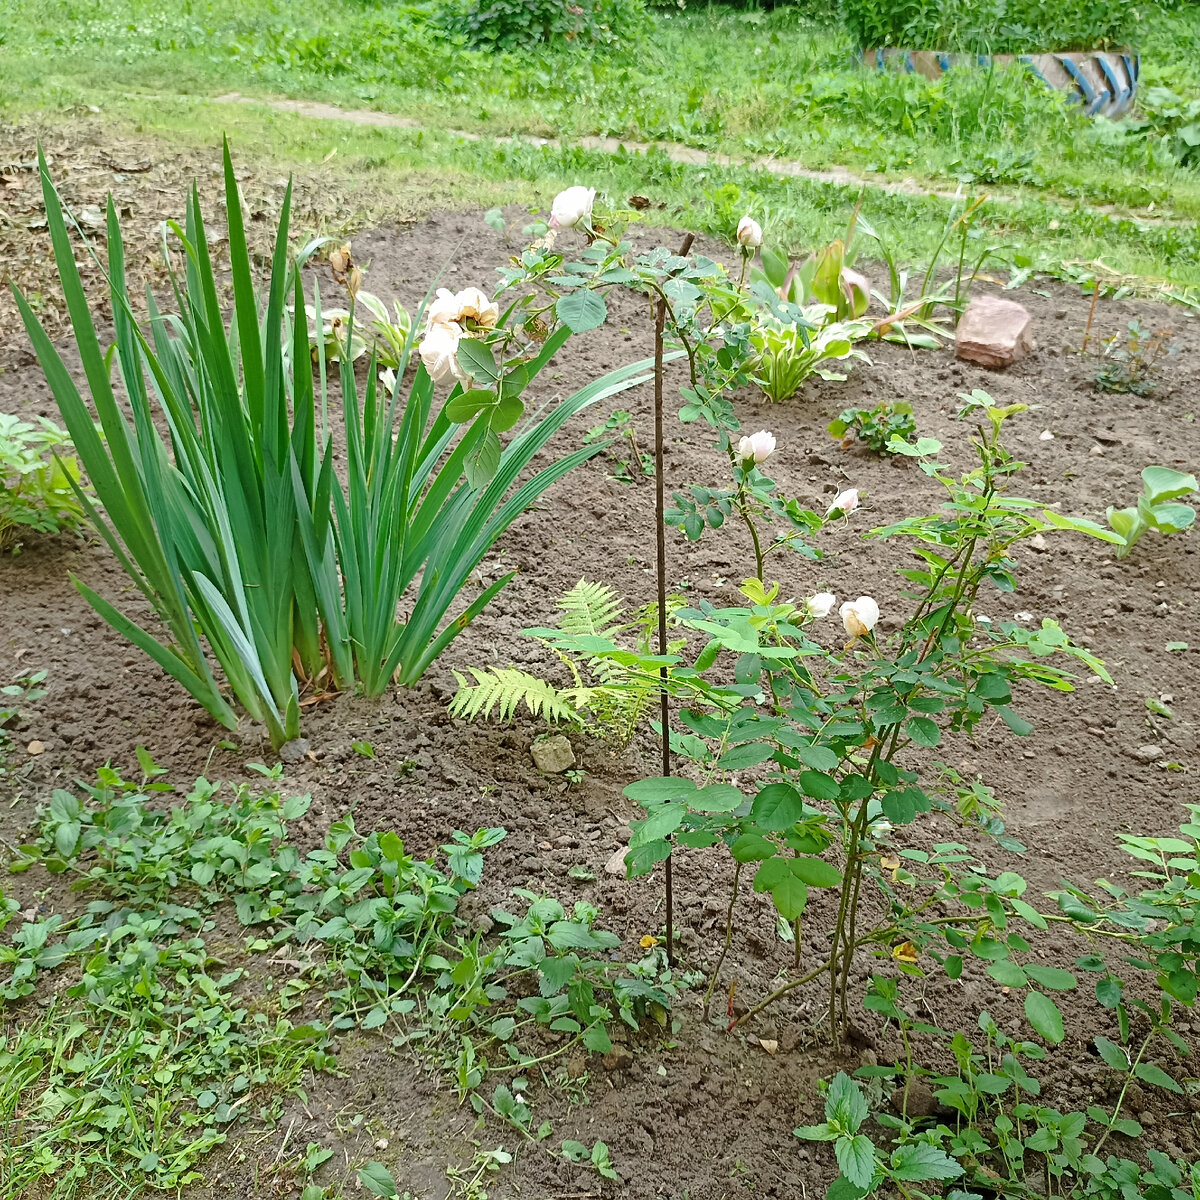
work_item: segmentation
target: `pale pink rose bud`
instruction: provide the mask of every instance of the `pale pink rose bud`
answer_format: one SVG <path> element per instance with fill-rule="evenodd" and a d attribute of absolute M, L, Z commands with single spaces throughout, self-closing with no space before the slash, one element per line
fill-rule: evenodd
<path fill-rule="evenodd" d="M 776 447 L 776 439 L 770 432 L 763 430 L 751 435 L 741 437 L 738 443 L 737 450 L 738 456 L 743 462 L 752 458 L 756 465 L 765 461 L 774 451 Z"/>
<path fill-rule="evenodd" d="M 806 601 L 805 608 L 807 615 L 814 620 L 824 619 L 829 616 L 836 602 L 836 596 L 831 593 L 817 593 Z"/>
<path fill-rule="evenodd" d="M 439 383 L 457 379 L 465 382 L 466 376 L 460 367 L 456 357 L 462 333 L 460 327 L 452 322 L 440 322 L 430 326 L 419 346 L 420 358 L 431 378 Z"/>
<path fill-rule="evenodd" d="M 849 515 L 859 506 L 859 493 L 857 488 L 851 488 L 838 493 L 827 510 L 826 516 L 828 516 L 839 510 L 843 515 Z"/>

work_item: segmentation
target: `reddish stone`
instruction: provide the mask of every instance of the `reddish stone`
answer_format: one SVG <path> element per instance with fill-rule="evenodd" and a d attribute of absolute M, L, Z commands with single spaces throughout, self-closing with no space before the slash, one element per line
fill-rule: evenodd
<path fill-rule="evenodd" d="M 1030 314 L 1020 303 L 991 295 L 982 295 L 972 300 L 960 320 L 956 334 L 956 356 L 992 368 L 1006 367 L 1022 358 L 1035 347 Z"/>

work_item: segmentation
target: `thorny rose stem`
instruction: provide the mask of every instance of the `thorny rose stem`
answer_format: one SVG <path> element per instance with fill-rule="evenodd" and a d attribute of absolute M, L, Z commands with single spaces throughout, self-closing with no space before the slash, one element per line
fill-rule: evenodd
<path fill-rule="evenodd" d="M 658 654 L 667 655 L 666 556 L 665 533 L 665 493 L 663 437 L 664 377 L 664 335 L 667 311 L 666 299 L 660 297 L 656 306 L 654 387 L 656 510 L 656 557 L 658 624 Z M 667 667 L 664 663 L 660 668 L 660 704 L 662 776 L 671 776 L 671 756 L 669 734 L 669 701 L 667 689 Z M 669 965 L 675 966 L 672 861 L 669 853 L 665 863 L 666 951 Z M 678 258 L 687 256 L 695 237 L 687 234 L 677 253 Z"/>

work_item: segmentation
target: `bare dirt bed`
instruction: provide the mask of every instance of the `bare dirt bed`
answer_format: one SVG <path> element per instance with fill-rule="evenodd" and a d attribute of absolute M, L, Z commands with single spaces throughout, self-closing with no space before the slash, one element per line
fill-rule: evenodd
<path fill-rule="evenodd" d="M 576 784 L 537 772 L 528 752 L 538 724 L 465 725 L 447 717 L 455 666 L 548 662 L 517 630 L 549 622 L 558 596 L 581 578 L 609 582 L 634 606 L 653 598 L 653 484 L 616 482 L 603 455 L 565 479 L 516 524 L 483 566 L 479 582 L 516 567 L 519 575 L 414 689 L 373 701 L 343 695 L 305 713 L 312 758 L 285 768 L 284 787 L 315 798 L 302 834 L 315 842 L 329 822 L 352 809 L 358 829 L 394 828 L 414 853 L 433 852 L 453 830 L 504 824 L 510 836 L 489 853 L 477 912 L 521 886 L 598 903 L 628 958 L 662 923 L 660 874 L 628 883 L 603 870 L 638 813 L 621 788 L 656 769 L 654 740 L 644 731 L 625 752 L 578 735 L 571 738 L 586 775 Z M 876 346 L 845 382 L 813 382 L 795 402 L 772 407 L 748 392 L 735 398 L 743 428 L 773 430 L 780 446 L 770 470 L 783 489 L 817 508 L 843 485 L 864 490 L 864 509 L 825 539 L 822 563 L 775 559 L 785 594 L 875 595 L 887 630 L 899 624 L 903 549 L 860 537 L 862 532 L 935 505 L 938 488 L 911 465 L 842 449 L 824 429 L 842 408 L 911 400 L 920 433 L 942 439 L 947 463 L 968 466 L 967 429 L 955 419 L 958 393 L 984 387 L 1000 400 L 1033 406 L 1014 423 L 1013 448 L 1028 464 L 1021 491 L 1068 513 L 1100 519 L 1107 504 L 1131 504 L 1149 462 L 1192 471 L 1200 462 L 1196 409 L 1200 328 L 1184 310 L 1106 300 L 1099 306 L 1093 340 L 1118 332 L 1135 315 L 1150 327 L 1173 327 L 1179 353 L 1166 360 L 1151 398 L 1103 395 L 1094 388 L 1095 359 L 1079 355 L 1089 302 L 1057 285 L 1018 296 L 1034 313 L 1039 350 L 1006 374 L 957 363 L 952 354 Z M 1073 694 L 1027 690 L 1015 705 L 1036 727 L 1024 741 L 992 728 L 946 748 L 946 760 L 969 777 L 979 774 L 1005 802 L 1009 831 L 1030 847 L 1023 857 L 983 847 L 995 869 L 1020 869 L 1035 891 L 1103 876 L 1130 886 L 1132 862 L 1115 847 L 1116 831 L 1169 835 L 1195 795 L 1200 559 L 1197 537 L 1147 538 L 1120 564 L 1104 544 L 1065 534 L 1020 555 L 1018 594 L 987 598 L 989 616 L 1053 616 L 1109 663 L 1117 688 L 1081 676 Z M 488 1186 L 492 1197 L 796 1197 L 820 1194 L 835 1171 L 829 1148 L 798 1142 L 792 1127 L 818 1119 L 817 1079 L 871 1057 L 892 1062 L 897 1040 L 866 1015 L 861 1046 L 835 1059 L 820 1030 L 821 1001 L 802 989 L 735 1034 L 725 1033 L 724 1001 L 706 1024 L 695 992 L 676 1005 L 677 1031 L 629 1038 L 629 1056 L 572 1058 L 561 1078 L 530 1084 L 537 1120 L 552 1120 L 555 1140 L 607 1141 L 621 1179 L 613 1185 L 529 1147 Z M 50 791 L 108 761 L 135 770 L 134 747 L 145 745 L 179 785 L 197 776 L 255 781 L 245 766 L 270 754 L 247 728 L 233 750 L 216 747 L 225 735 L 177 686 L 100 622 L 68 582 L 68 573 L 138 611 L 108 550 L 82 541 L 30 539 L 19 556 L 1 561 L 0 672 L 5 678 L 45 668 L 48 689 L 19 736 L 44 742 L 45 753 L 20 765 L 19 803 L 0 812 L 0 835 L 19 838 Z M 371 1035 L 346 1038 L 338 1053 L 345 1075 L 307 1081 L 308 1104 L 290 1106 L 294 1142 L 319 1141 L 352 1160 L 379 1156 L 417 1198 L 445 1197 L 447 1165 L 469 1163 L 476 1145 L 514 1147 L 513 1130 L 477 1120 L 429 1070 Z M 448 286 L 487 285 L 511 248 L 474 213 L 441 214 L 413 229 L 371 231 L 354 239 L 372 291 L 415 304 L 446 261 Z M 704 969 L 718 957 L 732 867 L 726 856 L 692 851 L 677 857 L 676 884 L 685 963 Z M 1045 1101 L 1067 1111 L 1109 1095 L 1111 1077 L 1089 1044 L 1109 1019 L 1083 991 L 1067 1001 L 1069 1034 L 1044 1065 Z M 778 939 L 766 896 L 742 895 L 737 938 L 717 989 L 753 1001 L 787 978 L 793 950 Z M 624 299 L 603 329 L 576 339 L 539 383 L 544 397 L 651 351 L 644 311 Z M 671 537 L 668 553 L 672 586 L 730 605 L 752 559 L 742 532 L 727 528 L 694 544 Z M 1020 998 L 971 973 L 954 983 L 931 976 L 923 1002 L 942 1027 L 970 1029 L 984 1007 L 1009 1031 L 1023 1028 Z M 210 1157 L 204 1196 L 257 1194 L 255 1168 L 274 1159 L 284 1130 L 258 1137 L 252 1122 Z M 1132 1155 L 1152 1145 L 1188 1161 L 1200 1152 L 1196 1105 L 1148 1088 L 1131 1099 L 1147 1131 Z M 722 481 L 722 464 L 705 429 L 669 422 L 667 488 Z M 0 410 L 54 414 L 37 365 L 10 341 L 0 376 Z M 650 391 L 620 398 L 649 445 Z M 1080 947 L 1049 937 L 1046 962 L 1069 966 Z M 964 834 L 941 816 L 915 837 L 948 841 Z M 1148 742 L 1185 770 L 1167 770 L 1133 756 Z M 608 415 L 592 409 L 562 434 L 565 446 Z M 808 918 L 805 960 L 817 952 L 822 909 Z M 46 881 L 34 870 L 14 883 L 23 903 Z M 1147 697 L 1169 696 L 1172 721 L 1147 711 Z M 1180 1031 L 1200 1047 L 1200 1016 Z M 772 1056 L 745 1035 L 779 1042 Z M 596 878 L 580 882 L 567 873 L 577 864 Z M 374 759 L 352 748 L 368 740 Z"/>

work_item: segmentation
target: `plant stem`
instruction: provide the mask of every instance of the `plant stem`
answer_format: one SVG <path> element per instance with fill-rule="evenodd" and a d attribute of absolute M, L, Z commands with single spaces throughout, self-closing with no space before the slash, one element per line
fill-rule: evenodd
<path fill-rule="evenodd" d="M 655 327 L 654 400 L 656 513 L 656 567 L 657 585 L 658 653 L 665 656 L 667 651 L 665 512 L 665 495 L 663 433 L 664 378 L 664 333 L 666 318 L 666 300 L 659 298 L 656 307 Z M 659 668 L 662 776 L 671 775 L 671 758 L 669 734 L 669 699 L 667 687 L 667 668 L 665 664 Z M 668 964 L 675 966 L 674 942 L 672 858 L 669 853 L 665 862 L 666 950 Z"/>
<path fill-rule="evenodd" d="M 728 907 L 724 944 L 718 960 L 713 969 L 708 988 L 706 992 L 703 1013 L 704 1019 L 708 1018 L 711 999 L 715 985 L 731 944 L 734 906 L 738 895 L 741 868 L 743 863 L 737 862 L 735 866 L 735 871 L 730 899 Z"/>
<path fill-rule="evenodd" d="M 788 992 L 806 984 L 819 976 L 827 970 L 831 970 L 833 965 L 833 959 L 831 958 L 801 978 L 789 982 L 748 1011 L 734 1022 L 733 1028 L 739 1027 L 751 1017 L 762 1011 Z"/>
<path fill-rule="evenodd" d="M 1154 1034 L 1153 1028 L 1144 1039 L 1136 1057 L 1131 1065 L 1107 1128 L 1090 1153 L 1097 1155 L 1112 1131 L 1112 1125 L 1116 1120 L 1122 1106 L 1129 1084 L 1134 1080 L 1136 1070 Z"/>

